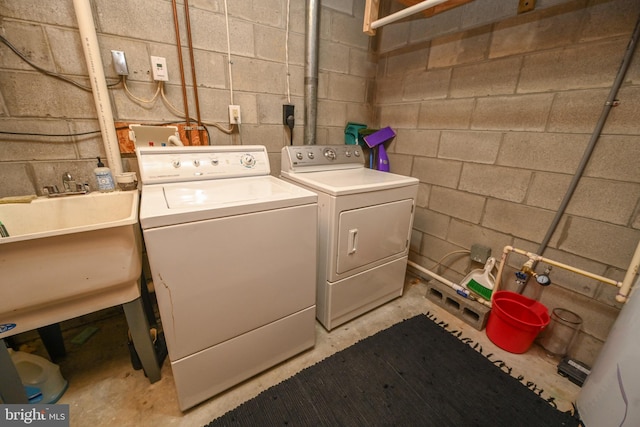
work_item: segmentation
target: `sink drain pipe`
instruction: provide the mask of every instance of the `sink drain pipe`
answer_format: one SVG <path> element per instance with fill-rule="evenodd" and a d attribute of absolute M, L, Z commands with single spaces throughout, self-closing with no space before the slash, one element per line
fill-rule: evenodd
<path fill-rule="evenodd" d="M 86 62 L 98 119 L 108 164 L 114 175 L 122 173 L 123 169 L 119 146 L 115 128 L 112 110 L 97 38 L 91 7 L 89 0 L 74 0 L 73 2 L 79 28 L 80 35 Z"/>
<path fill-rule="evenodd" d="M 317 103 L 318 77 L 319 39 L 319 30 L 320 0 L 308 0 L 306 3 L 306 26 L 305 49 L 304 90 L 304 132 L 303 143 L 306 145 L 312 145 L 316 143 Z"/>
<path fill-rule="evenodd" d="M 543 254 L 563 215 L 571 199 L 588 163 L 608 117 L 610 110 L 618 104 L 616 97 L 629 67 L 640 35 L 640 16 L 637 21 L 631 38 L 627 46 L 626 51 L 607 99 L 603 107 L 601 114 L 580 162 L 566 193 L 536 253 Z M 521 295 L 527 285 L 526 283 L 517 290 Z"/>

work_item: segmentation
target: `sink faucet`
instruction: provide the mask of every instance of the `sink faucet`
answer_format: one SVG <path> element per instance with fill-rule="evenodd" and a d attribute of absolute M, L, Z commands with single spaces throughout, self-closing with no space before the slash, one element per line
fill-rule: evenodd
<path fill-rule="evenodd" d="M 49 197 L 57 197 L 71 195 L 85 194 L 89 192 L 89 186 L 87 183 L 83 184 L 77 182 L 69 172 L 64 172 L 62 176 L 63 191 L 59 190 L 57 185 L 43 186 L 43 194 Z"/>
<path fill-rule="evenodd" d="M 62 181 L 65 193 L 66 192 L 73 192 L 77 191 L 76 181 L 73 179 L 72 175 L 68 172 L 64 172 L 62 176 Z"/>

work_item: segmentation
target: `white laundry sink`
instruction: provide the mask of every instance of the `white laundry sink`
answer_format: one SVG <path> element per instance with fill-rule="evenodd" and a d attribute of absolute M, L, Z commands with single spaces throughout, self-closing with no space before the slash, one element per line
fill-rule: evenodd
<path fill-rule="evenodd" d="M 134 300 L 140 296 L 138 282 L 141 272 L 141 240 L 138 222 L 139 192 L 134 190 L 50 198 L 41 197 L 29 203 L 0 204 L 0 220 L 4 225 L 10 237 L 0 237 L 0 338 L 36 328 Z"/>

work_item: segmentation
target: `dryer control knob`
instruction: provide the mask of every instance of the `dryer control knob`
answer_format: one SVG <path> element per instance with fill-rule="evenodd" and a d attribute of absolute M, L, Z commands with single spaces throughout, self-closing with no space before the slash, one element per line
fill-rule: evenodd
<path fill-rule="evenodd" d="M 179 168 L 181 167 L 181 163 L 180 160 L 173 160 L 172 162 L 172 166 L 175 168 Z"/>
<path fill-rule="evenodd" d="M 296 158 L 299 160 L 302 160 L 303 158 L 303 154 L 301 152 L 297 152 L 296 154 Z"/>
<path fill-rule="evenodd" d="M 336 152 L 332 149 L 328 148 L 324 150 L 324 155 L 327 159 L 332 161 L 336 159 Z"/>

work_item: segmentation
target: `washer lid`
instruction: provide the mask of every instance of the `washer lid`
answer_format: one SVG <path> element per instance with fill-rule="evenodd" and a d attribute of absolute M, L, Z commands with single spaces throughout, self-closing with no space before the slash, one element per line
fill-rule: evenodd
<path fill-rule="evenodd" d="M 415 178 L 369 169 L 362 167 L 361 168 L 299 173 L 282 171 L 282 176 L 292 181 L 297 182 L 313 189 L 319 191 L 335 196 L 345 195 L 389 189 L 413 185 L 417 185 L 419 181 Z"/>
<path fill-rule="evenodd" d="M 191 182 L 156 184 L 143 186 L 140 210 L 140 223 L 144 229 L 244 214 L 308 204 L 317 202 L 317 194 L 269 175 L 265 176 Z"/>

